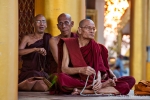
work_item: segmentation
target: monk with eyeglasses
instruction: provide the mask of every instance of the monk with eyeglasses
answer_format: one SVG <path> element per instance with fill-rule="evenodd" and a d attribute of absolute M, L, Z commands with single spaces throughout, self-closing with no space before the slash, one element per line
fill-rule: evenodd
<path fill-rule="evenodd" d="M 43 15 L 39 14 L 34 17 L 32 25 L 33 25 L 34 29 L 34 33 L 30 33 L 26 35 L 23 37 L 19 46 L 19 54 L 21 57 L 23 62 L 22 65 L 21 72 L 19 76 L 19 83 L 28 78 L 33 77 L 45 77 L 47 78 L 50 71 L 50 66 L 48 65 L 49 51 L 50 53 L 49 44 L 49 40 L 51 37 L 51 35 L 47 33 L 44 32 L 47 27 L 47 24 L 46 19 Z"/>
<path fill-rule="evenodd" d="M 108 52 L 105 46 L 94 41 L 94 38 L 96 30 L 95 25 L 93 21 L 89 19 L 84 19 L 80 21 L 78 29 L 78 38 L 63 38 L 60 40 L 63 45 L 59 48 L 63 50 L 63 51 L 59 53 L 60 57 L 58 62 L 59 64 L 60 71 L 58 75 L 58 83 L 60 88 L 63 93 L 71 94 L 75 95 L 80 94 L 80 93 L 87 81 L 87 85 L 83 92 L 85 94 L 95 94 L 93 93 L 102 94 L 120 94 L 124 95 L 128 94 L 130 90 L 133 86 L 135 84 L 135 80 L 133 77 L 129 76 L 122 77 L 120 78 L 116 78 L 116 77 L 113 73 L 109 67 L 108 62 Z"/>
<path fill-rule="evenodd" d="M 76 36 L 78 35 L 72 32 L 71 31 L 71 30 L 74 25 L 74 21 L 72 21 L 71 17 L 72 16 L 66 13 L 63 13 L 59 15 L 57 19 L 57 26 L 60 31 L 60 34 L 57 36 L 53 36 L 49 41 L 50 48 L 52 57 L 51 56 L 50 62 L 51 68 L 51 72 L 52 74 L 57 72 L 58 60 L 58 54 L 59 48 L 58 50 L 58 45 L 62 45 L 58 43 L 60 42 L 58 41 L 62 38 L 63 38 L 78 37 Z"/>

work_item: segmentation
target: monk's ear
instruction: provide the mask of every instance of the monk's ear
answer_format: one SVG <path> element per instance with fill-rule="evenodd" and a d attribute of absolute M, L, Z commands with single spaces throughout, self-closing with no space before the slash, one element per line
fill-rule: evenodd
<path fill-rule="evenodd" d="M 78 34 L 81 34 L 81 30 L 82 31 L 80 27 L 78 27 Z"/>
<path fill-rule="evenodd" d="M 57 23 L 57 27 L 60 31 L 59 25 Z"/>
<path fill-rule="evenodd" d="M 47 22 L 45 26 L 47 29 Z"/>
<path fill-rule="evenodd" d="M 33 21 L 32 26 L 34 27 L 35 26 Z"/>
<path fill-rule="evenodd" d="M 71 21 L 71 27 L 75 26 L 74 25 L 74 21 Z"/>

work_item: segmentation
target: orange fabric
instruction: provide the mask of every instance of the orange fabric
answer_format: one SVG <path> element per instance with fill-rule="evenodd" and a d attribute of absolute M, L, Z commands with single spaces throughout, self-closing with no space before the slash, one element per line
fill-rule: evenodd
<path fill-rule="evenodd" d="M 137 95 L 150 95 L 150 81 L 142 80 L 137 84 L 135 86 L 134 94 Z"/>

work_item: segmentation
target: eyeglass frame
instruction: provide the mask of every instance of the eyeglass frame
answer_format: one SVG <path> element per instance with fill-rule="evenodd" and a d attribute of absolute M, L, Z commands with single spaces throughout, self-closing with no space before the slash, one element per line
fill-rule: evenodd
<path fill-rule="evenodd" d="M 94 32 L 98 31 L 96 29 L 96 27 L 90 28 L 92 27 L 86 26 L 85 27 L 81 27 L 79 28 L 84 28 L 89 31 L 93 30 Z M 94 28 L 95 28 L 95 29 L 94 30 Z"/>
<path fill-rule="evenodd" d="M 63 21 L 65 22 L 60 22 L 56 25 L 60 26 L 64 26 L 62 25 L 69 26 L 71 23 L 71 21 Z"/>
<path fill-rule="evenodd" d="M 43 24 L 47 23 L 46 20 L 36 20 L 35 23 L 39 24 L 43 23 Z"/>

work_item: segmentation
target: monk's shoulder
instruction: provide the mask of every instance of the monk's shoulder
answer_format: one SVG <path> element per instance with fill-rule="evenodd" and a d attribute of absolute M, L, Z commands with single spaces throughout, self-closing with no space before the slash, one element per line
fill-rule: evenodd
<path fill-rule="evenodd" d="M 31 38 L 32 40 L 31 35 L 32 34 L 26 34 L 28 35 L 24 35 L 22 39 L 22 40 L 29 41 Z"/>
<path fill-rule="evenodd" d="M 76 33 L 71 32 L 71 38 L 78 38 L 78 34 Z"/>
<path fill-rule="evenodd" d="M 68 38 L 62 38 L 62 40 L 71 42 L 72 41 L 76 41 L 77 39 L 78 38 L 70 37 Z"/>
<path fill-rule="evenodd" d="M 107 48 L 102 44 L 99 43 L 99 45 L 102 51 L 108 52 Z"/>
<path fill-rule="evenodd" d="M 44 36 L 48 38 L 51 38 L 53 36 L 49 33 L 44 33 Z"/>
<path fill-rule="evenodd" d="M 52 43 L 58 43 L 60 39 L 58 36 L 54 36 L 50 38 L 49 42 Z"/>
<path fill-rule="evenodd" d="M 30 38 L 34 38 L 35 36 L 35 34 L 28 34 L 27 36 Z"/>
<path fill-rule="evenodd" d="M 52 36 L 50 33 L 44 33 L 45 35 Z"/>

